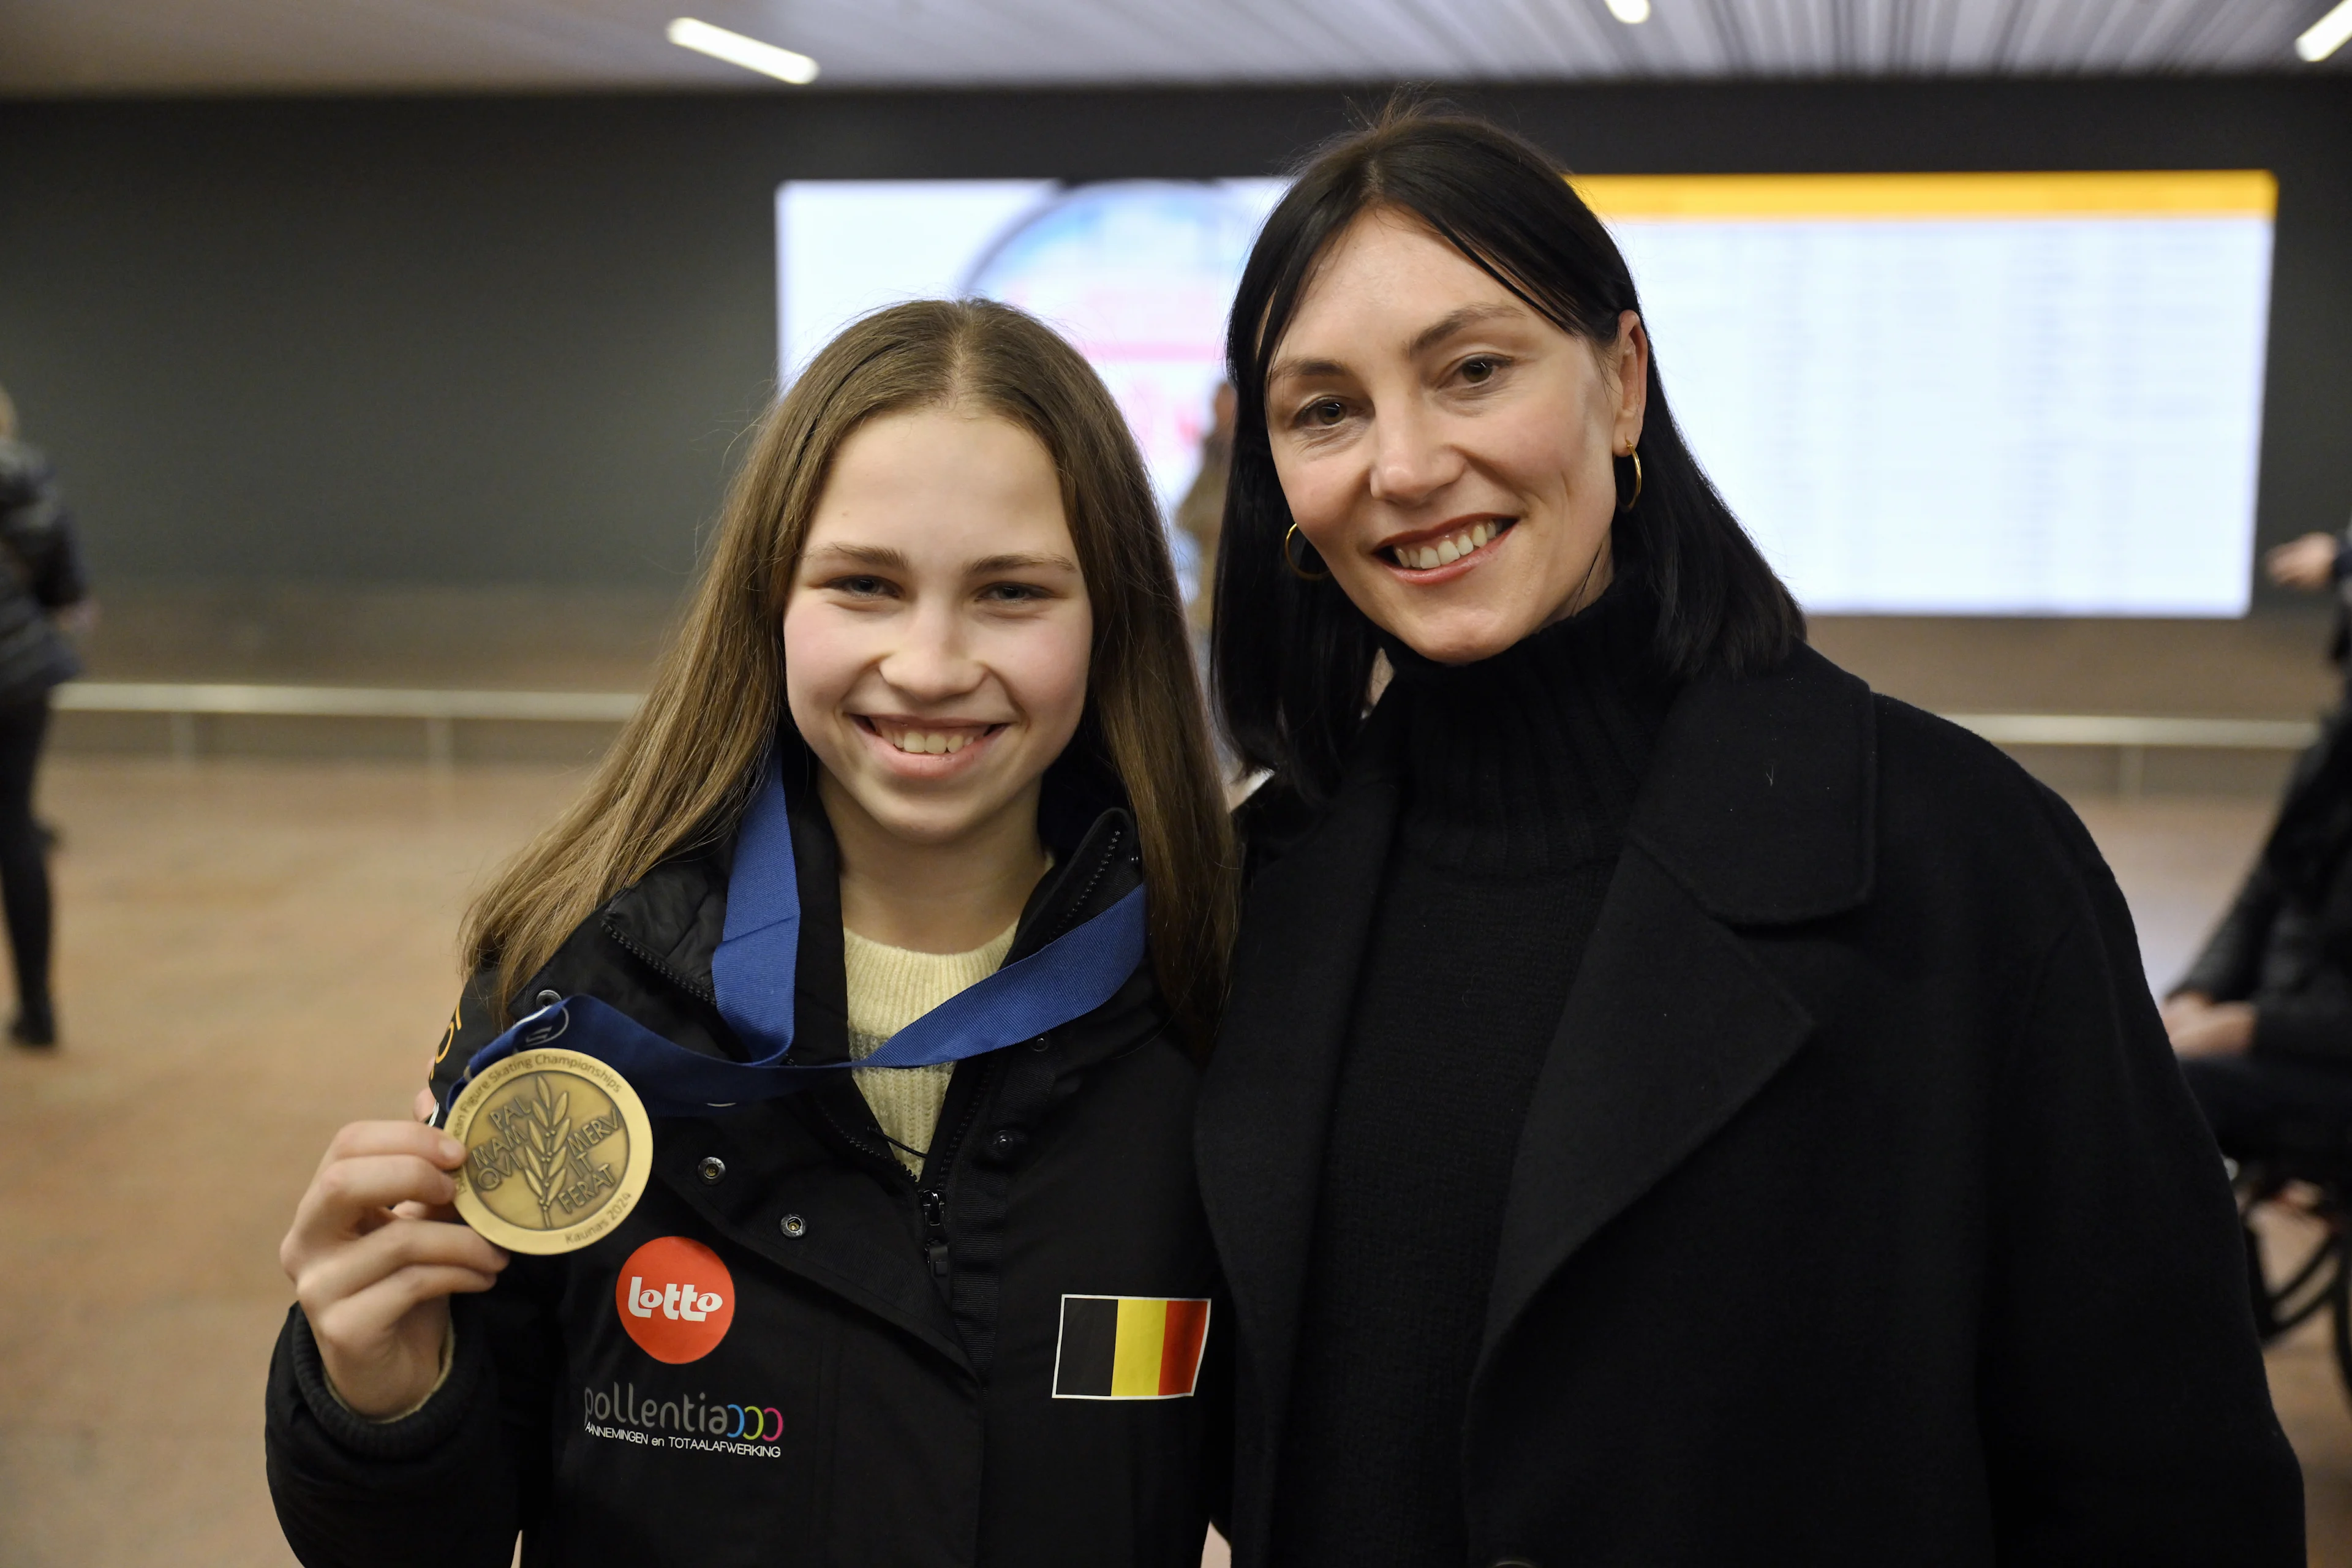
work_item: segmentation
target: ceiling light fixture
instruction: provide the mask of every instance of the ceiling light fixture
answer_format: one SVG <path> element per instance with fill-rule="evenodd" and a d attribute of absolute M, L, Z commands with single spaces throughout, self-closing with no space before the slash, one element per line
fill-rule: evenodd
<path fill-rule="evenodd" d="M 2296 54 L 2305 61 L 2315 63 L 2328 58 L 2352 37 L 2352 0 L 2343 0 L 2296 38 L 2294 47 Z"/>
<path fill-rule="evenodd" d="M 819 67 L 813 58 L 691 18 L 680 17 L 670 21 L 665 33 L 668 42 L 795 85 L 805 85 L 817 78 Z"/>
<path fill-rule="evenodd" d="M 1606 0 L 1607 8 L 1615 18 L 1627 25 L 1638 25 L 1647 20 L 1651 14 L 1650 0 Z M 2346 0 L 2347 5 L 2352 5 L 2352 0 Z"/>

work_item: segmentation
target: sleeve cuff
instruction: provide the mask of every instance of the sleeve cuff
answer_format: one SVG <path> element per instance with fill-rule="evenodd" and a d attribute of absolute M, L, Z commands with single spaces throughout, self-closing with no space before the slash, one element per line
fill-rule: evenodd
<path fill-rule="evenodd" d="M 2352 1013 L 2334 1007 L 2298 1006 L 2291 1003 L 2258 1003 L 2252 1054 L 2268 1057 L 2287 1056 L 2340 1061 L 2352 1060 Z"/>
<path fill-rule="evenodd" d="M 418 1458 L 449 1441 L 462 1426 L 482 1380 L 485 1362 L 479 1333 L 459 1334 L 455 1324 L 458 1307 L 453 1300 L 451 1326 L 445 1340 L 442 1373 L 427 1397 L 414 1409 L 386 1419 L 370 1418 L 351 1409 L 332 1389 L 306 1316 L 296 1306 L 289 1341 L 295 1379 L 305 1405 L 322 1429 L 341 1447 L 363 1457 L 389 1459 Z"/>
<path fill-rule="evenodd" d="M 435 1381 L 423 1397 L 410 1406 L 391 1415 L 377 1417 L 352 1411 L 353 1415 L 376 1425 L 385 1425 L 407 1418 L 424 1408 L 447 1383 L 453 1363 L 456 1340 L 455 1311 L 445 1322 L 445 1333 L 440 1350 L 438 1369 Z M 321 1357 L 321 1378 L 330 1395 L 348 1412 L 352 1409 L 332 1383 L 331 1377 L 324 1374 Z"/>

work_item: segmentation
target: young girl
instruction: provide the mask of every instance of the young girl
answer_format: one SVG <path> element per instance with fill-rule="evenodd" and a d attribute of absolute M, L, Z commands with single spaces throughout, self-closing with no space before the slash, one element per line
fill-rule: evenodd
<path fill-rule="evenodd" d="M 1219 1347 L 1213 1260 L 1194 1194 L 1189 1126 L 1232 921 L 1227 832 L 1173 574 L 1139 456 L 1103 386 L 1070 347 L 1026 316 L 995 304 L 919 302 L 864 319 L 822 352 L 769 416 L 736 487 L 690 615 L 646 703 L 569 814 L 512 864 L 471 912 L 467 948 L 478 961 L 433 1072 L 437 1121 L 471 1068 L 511 1047 L 516 1019 L 630 1040 L 612 1058 L 653 1110 L 651 1178 L 625 1220 L 578 1251 L 512 1257 L 454 1218 L 457 1141 L 422 1122 L 354 1122 L 336 1135 L 280 1250 L 299 1293 L 271 1366 L 268 1475 L 285 1532 L 304 1563 L 505 1568 L 520 1531 L 530 1564 L 1196 1564 L 1202 1547 Z"/>

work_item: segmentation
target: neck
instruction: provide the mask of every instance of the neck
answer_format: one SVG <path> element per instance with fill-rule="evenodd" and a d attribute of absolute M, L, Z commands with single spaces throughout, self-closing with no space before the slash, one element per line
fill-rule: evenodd
<path fill-rule="evenodd" d="M 839 855 L 841 907 L 844 928 L 869 941 L 924 952 L 959 954 L 983 946 L 1016 921 L 1047 864 L 1036 826 L 1038 786 L 1034 784 L 1003 809 L 950 840 L 922 843 L 895 834 L 862 807 L 829 773 L 819 770 L 818 794 L 835 834 Z"/>

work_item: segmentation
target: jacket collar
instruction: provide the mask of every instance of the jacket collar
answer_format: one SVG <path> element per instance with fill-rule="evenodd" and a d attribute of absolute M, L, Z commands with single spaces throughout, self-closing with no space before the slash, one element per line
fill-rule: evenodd
<path fill-rule="evenodd" d="M 1867 901 L 1874 875 L 1875 734 L 1871 694 L 1865 684 L 1807 647 L 1765 676 L 1701 680 L 1684 689 L 1670 711 L 1628 832 L 1710 916 L 1734 926 L 1784 924 L 1827 917 Z"/>
<path fill-rule="evenodd" d="M 711 1010 L 714 1032 L 730 1054 L 746 1060 L 749 1055 L 716 1015 L 711 961 L 723 934 L 732 839 L 674 857 L 607 901 L 601 921 L 603 931 L 660 975 Z M 803 919 L 795 1000 L 795 1059 L 824 1061 L 846 1058 L 846 997 L 839 896 L 838 851 L 828 822 L 813 788 L 790 790 L 793 838 Z M 1108 909 L 1142 881 L 1138 832 L 1128 812 L 1112 805 L 1082 823 L 1067 812 L 1041 818 L 1055 838 L 1056 865 L 1032 893 L 1023 911 L 1007 963 L 1026 956 L 1072 926 Z"/>

